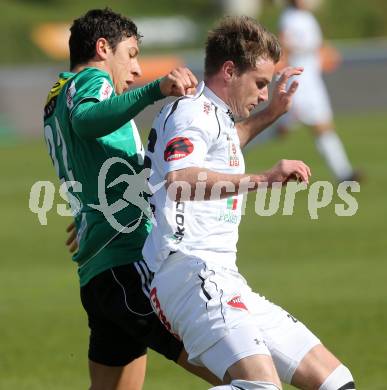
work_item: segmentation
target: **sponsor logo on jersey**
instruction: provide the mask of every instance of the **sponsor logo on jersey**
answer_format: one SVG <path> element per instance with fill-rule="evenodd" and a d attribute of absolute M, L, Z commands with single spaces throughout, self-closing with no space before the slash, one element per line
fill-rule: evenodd
<path fill-rule="evenodd" d="M 184 213 L 185 209 L 185 203 L 183 202 L 176 202 L 176 213 L 175 220 L 177 227 L 176 225 L 176 230 L 173 236 L 173 239 L 177 242 L 175 243 L 180 243 L 182 240 L 184 236 L 185 229 L 184 225 L 185 219 Z"/>
<path fill-rule="evenodd" d="M 111 95 L 113 91 L 113 88 L 109 82 L 105 79 L 104 80 L 99 92 L 99 100 L 103 101 L 104 100 L 108 99 Z"/>
<path fill-rule="evenodd" d="M 238 167 L 240 164 L 238 153 L 238 150 L 236 145 L 233 141 L 230 135 L 227 135 L 227 139 L 229 144 L 229 166 L 234 167 Z"/>
<path fill-rule="evenodd" d="M 230 164 L 228 164 L 232 167 L 238 167 L 240 165 L 239 158 L 237 157 L 232 157 L 234 156 L 230 157 Z"/>
<path fill-rule="evenodd" d="M 231 142 L 230 147 L 230 152 L 229 165 L 233 167 L 238 167 L 240 164 L 239 158 L 237 152 L 237 148 L 235 144 Z"/>
<path fill-rule="evenodd" d="M 207 102 L 204 102 L 203 107 L 203 112 L 208 115 L 209 115 L 209 114 L 211 111 L 211 104 Z"/>
<path fill-rule="evenodd" d="M 235 212 L 234 214 L 231 210 L 227 210 L 219 213 L 218 221 L 222 221 L 222 222 L 234 224 L 238 224 L 239 218 L 239 217 Z"/>
<path fill-rule="evenodd" d="M 172 139 L 167 143 L 166 148 L 164 152 L 164 160 L 168 162 L 181 159 L 191 154 L 194 149 L 194 145 L 192 143 L 188 138 L 182 137 L 177 137 Z"/>
<path fill-rule="evenodd" d="M 226 200 L 227 209 L 225 210 L 220 211 L 218 215 L 218 221 L 220 221 L 228 223 L 236 224 L 239 222 L 238 203 L 238 198 L 236 197 L 231 197 Z"/>
<path fill-rule="evenodd" d="M 240 295 L 235 295 L 231 300 L 227 302 L 228 305 L 234 308 L 242 310 L 248 310 L 244 303 L 242 302 L 241 297 Z"/>
<path fill-rule="evenodd" d="M 44 108 L 44 119 L 49 118 L 47 117 L 51 116 L 55 109 L 56 105 L 57 98 L 62 89 L 69 79 L 67 78 L 59 78 L 59 79 L 54 85 L 51 89 L 47 97 L 46 104 Z"/>
<path fill-rule="evenodd" d="M 159 299 L 157 295 L 157 290 L 155 287 L 151 290 L 150 295 L 150 300 L 153 307 L 157 315 L 162 323 L 169 332 L 178 339 L 180 340 L 179 336 L 176 334 L 172 332 L 172 328 L 170 323 L 167 319 L 161 307 Z"/>

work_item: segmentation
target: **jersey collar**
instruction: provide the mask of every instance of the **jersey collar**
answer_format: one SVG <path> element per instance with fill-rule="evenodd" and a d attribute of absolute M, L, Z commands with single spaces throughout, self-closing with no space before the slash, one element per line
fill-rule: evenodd
<path fill-rule="evenodd" d="M 206 86 L 205 85 L 203 81 L 204 88 L 203 91 L 205 96 L 218 107 L 224 112 L 228 114 L 231 113 L 230 107 L 220 98 L 209 88 Z"/>
<path fill-rule="evenodd" d="M 230 119 L 235 123 L 235 120 L 231 110 L 229 106 L 211 90 L 211 89 L 204 85 L 204 91 L 203 89 L 204 94 L 215 106 L 219 108 L 226 114 L 227 114 Z"/>

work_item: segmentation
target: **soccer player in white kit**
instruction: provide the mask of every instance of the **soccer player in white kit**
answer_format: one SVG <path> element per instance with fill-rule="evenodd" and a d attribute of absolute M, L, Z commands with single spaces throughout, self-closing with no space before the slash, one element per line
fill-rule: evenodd
<path fill-rule="evenodd" d="M 153 170 L 149 180 L 152 188 L 157 189 L 150 200 L 156 223 L 146 241 L 143 254 L 150 270 L 155 273 L 150 289 L 150 297 L 153 308 L 166 328 L 183 342 L 192 363 L 206 367 L 227 384 L 212 389 L 281 389 L 281 380 L 302 389 L 341 390 L 355 388 L 350 371 L 339 362 L 303 324 L 282 309 L 251 290 L 236 266 L 236 247 L 244 192 L 255 190 L 260 183 L 286 182 L 294 178 L 307 182 L 310 175 L 309 167 L 300 161 L 282 160 L 272 168 L 260 174 L 247 175 L 241 150 L 258 132 L 248 119 L 235 125 L 234 117 L 247 118 L 256 105 L 268 99 L 268 87 L 280 54 L 280 47 L 276 38 L 250 17 L 225 18 L 209 35 L 206 46 L 205 81 L 199 84 L 196 96 L 183 97 L 164 107 L 156 118 L 149 136 L 145 164 Z M 298 71 L 294 70 L 281 77 L 281 86 L 276 88 L 273 99 L 287 99 L 296 89 L 294 82 L 286 92 L 287 79 Z M 159 186 L 166 179 L 166 186 Z"/>
<path fill-rule="evenodd" d="M 314 15 L 309 11 L 305 0 L 287 0 L 289 6 L 284 10 L 280 18 L 279 27 L 281 44 L 285 52 L 285 58 L 289 66 L 302 66 L 304 71 L 299 80 L 299 88 L 294 98 L 292 107 L 289 113 L 279 120 L 278 129 L 280 134 L 286 134 L 296 120 L 311 128 L 314 135 L 317 149 L 323 157 L 337 181 L 341 182 L 347 180 L 360 180 L 359 172 L 354 171 L 348 158 L 343 144 L 334 128 L 330 99 L 323 80 L 320 62 L 320 50 L 323 44 L 323 39 L 320 27 Z"/>

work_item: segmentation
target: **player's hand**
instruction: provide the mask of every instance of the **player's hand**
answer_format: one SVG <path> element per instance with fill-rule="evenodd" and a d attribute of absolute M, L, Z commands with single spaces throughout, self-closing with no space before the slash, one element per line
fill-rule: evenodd
<path fill-rule="evenodd" d="M 303 72 L 303 67 L 287 67 L 278 72 L 277 77 L 270 102 L 267 109 L 270 111 L 272 116 L 276 119 L 285 113 L 289 110 L 291 106 L 292 98 L 298 87 L 298 83 L 295 79 L 288 88 L 288 82 L 291 77 L 299 75 Z"/>
<path fill-rule="evenodd" d="M 74 253 L 78 248 L 78 243 L 76 238 L 77 234 L 75 223 L 76 222 L 72 222 L 66 229 L 66 231 L 69 235 L 66 241 L 66 246 L 67 246 L 70 253 Z"/>
<path fill-rule="evenodd" d="M 279 182 L 285 184 L 289 181 L 297 181 L 302 182 L 309 183 L 309 179 L 311 175 L 311 171 L 309 167 L 303 162 L 298 160 L 287 160 L 283 159 L 278 162 L 275 166 L 265 173 L 266 179 L 270 186 L 275 182 Z"/>
<path fill-rule="evenodd" d="M 195 76 L 188 68 L 184 67 L 179 67 L 174 69 L 167 75 L 161 79 L 160 83 L 160 87 L 161 93 L 165 96 L 182 96 L 190 94 L 195 94 L 198 82 Z"/>

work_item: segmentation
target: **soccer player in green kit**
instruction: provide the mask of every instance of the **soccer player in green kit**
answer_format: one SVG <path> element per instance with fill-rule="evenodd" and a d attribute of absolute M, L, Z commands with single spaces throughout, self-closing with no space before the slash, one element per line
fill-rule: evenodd
<path fill-rule="evenodd" d="M 178 96 L 190 93 L 197 83 L 195 76 L 186 68 L 177 68 L 163 78 L 138 89 L 127 91 L 135 79 L 141 76 L 141 69 L 138 62 L 138 42 L 140 38 L 134 22 L 108 9 L 90 11 L 72 23 L 70 41 L 70 72 L 61 73 L 58 80 L 49 93 L 44 111 L 44 135 L 52 161 L 61 182 L 65 182 L 75 218 L 78 250 L 72 258 L 78 265 L 82 303 L 87 313 L 90 330 L 89 353 L 89 365 L 92 390 L 140 390 L 144 382 L 147 346 L 151 348 L 212 383 L 217 383 L 216 378 L 206 370 L 188 364 L 182 344 L 166 330 L 153 312 L 148 299 L 147 283 L 151 275 L 142 259 L 141 250 L 151 224 L 139 208 L 130 204 L 114 214 L 114 218 L 131 233 L 126 234 L 113 227 L 102 212 L 92 206 L 99 203 L 98 178 L 104 163 L 111 158 L 118 158 L 128 163 L 134 173 L 140 173 L 143 167 L 143 150 L 137 129 L 132 119 L 147 106 L 166 96 Z M 127 187 L 124 182 L 105 189 L 105 196 L 109 205 L 120 200 Z M 109 169 L 106 183 L 110 183 L 121 175 L 128 174 L 128 167 L 121 163 Z"/>

